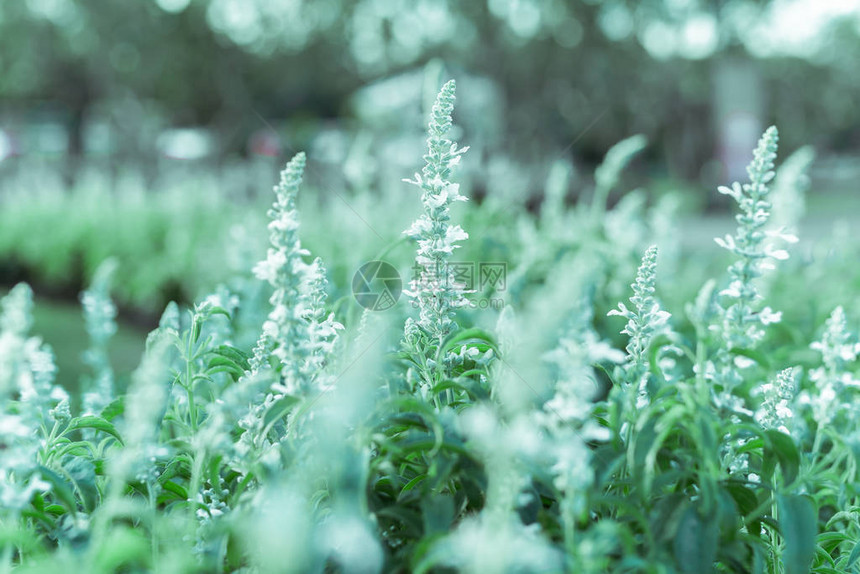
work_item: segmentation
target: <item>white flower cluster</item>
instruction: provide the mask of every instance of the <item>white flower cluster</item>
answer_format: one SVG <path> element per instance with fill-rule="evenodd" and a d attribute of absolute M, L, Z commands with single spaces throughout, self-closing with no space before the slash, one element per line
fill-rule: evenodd
<path fill-rule="evenodd" d="M 450 207 L 453 202 L 467 200 L 459 191 L 459 185 L 450 181 L 451 172 L 468 148 L 460 148 L 447 137 L 452 125 L 451 115 L 453 110 L 455 97 L 455 83 L 453 79 L 443 86 L 433 106 L 428 131 L 428 151 L 424 158 L 426 162 L 421 174 L 416 173 L 413 180 L 403 180 L 421 188 L 424 212 L 404 234 L 418 241 L 418 248 L 415 261 L 418 272 L 406 294 L 416 302 L 420 311 L 419 325 L 435 340 L 443 339 L 453 328 L 452 317 L 455 309 L 466 304 L 463 285 L 456 282 L 448 262 L 458 242 L 468 238 L 468 234 L 458 225 L 450 225 Z"/>
<path fill-rule="evenodd" d="M 83 309 L 86 329 L 90 339 L 90 345 L 83 357 L 84 362 L 92 369 L 92 381 L 83 396 L 83 414 L 97 414 L 114 399 L 114 373 L 110 363 L 107 347 L 108 343 L 117 330 L 116 318 L 117 310 L 109 295 L 112 277 L 117 267 L 116 259 L 108 259 L 103 262 L 96 271 L 90 288 L 81 294 L 81 301 Z"/>
<path fill-rule="evenodd" d="M 728 269 L 730 281 L 728 286 L 718 293 L 727 301 L 716 308 L 716 323 L 709 328 L 719 334 L 723 342 L 714 361 L 706 364 L 703 376 L 716 384 L 714 398 L 716 406 L 729 412 L 733 420 L 737 420 L 740 413 L 753 414 L 734 391 L 743 381 L 742 371 L 754 362 L 743 355 L 733 354 L 733 350 L 753 350 L 765 335 L 765 326 L 781 321 L 781 313 L 773 311 L 770 307 L 756 308 L 762 297 L 755 282 L 765 270 L 774 268 L 771 261 L 788 259 L 789 255 L 786 250 L 775 247 L 772 238 L 793 244 L 798 238 L 780 230 L 766 230 L 771 217 L 770 184 L 775 176 L 774 165 L 779 140 L 777 128 L 771 125 L 762 135 L 753 154 L 753 160 L 747 168 L 750 181 L 742 185 L 736 182 L 730 187 L 719 187 L 720 192 L 733 198 L 741 210 L 735 217 L 738 225 L 735 235 L 715 239 L 718 245 L 734 254 L 737 259 Z M 748 456 L 740 451 L 747 439 L 738 439 L 724 443 L 722 451 L 723 465 L 732 475 L 745 473 L 748 468 Z"/>
<path fill-rule="evenodd" d="M 788 426 L 793 416 L 792 403 L 796 393 L 796 368 L 787 368 L 778 373 L 774 382 L 769 382 L 761 386 L 757 393 L 764 397 L 761 405 L 755 415 L 755 419 L 764 429 L 776 429 L 786 433 L 790 432 Z"/>
<path fill-rule="evenodd" d="M 263 418 L 267 409 L 284 396 L 306 396 L 329 389 L 333 379 L 328 368 L 336 344 L 338 331 L 344 327 L 325 312 L 326 269 L 319 257 L 309 264 L 302 259 L 310 253 L 301 246 L 296 198 L 302 181 L 305 165 L 305 154 L 300 152 L 282 170 L 280 183 L 274 188 L 276 199 L 269 213 L 270 248 L 266 259 L 253 269 L 257 277 L 270 283 L 274 290 L 270 300 L 272 307 L 250 361 L 250 371 L 245 374 L 239 385 L 256 388 L 262 377 L 267 376 L 269 355 L 276 357 L 279 363 L 272 374 L 276 378 L 261 401 L 257 395 L 251 406 L 239 420 L 239 426 L 245 431 L 236 447 L 240 455 L 253 451 L 260 453 L 269 443 Z M 227 412 L 236 409 L 234 404 L 217 407 Z M 238 399 L 246 398 L 245 392 L 232 395 Z"/>
<path fill-rule="evenodd" d="M 843 395 L 848 388 L 860 388 L 860 382 L 853 375 L 850 368 L 860 354 L 860 344 L 848 329 L 846 317 L 842 306 L 834 309 L 827 321 L 820 341 L 813 342 L 810 347 L 822 355 L 822 366 L 809 372 L 809 377 L 815 388 L 815 393 L 804 393 L 801 400 L 811 406 L 813 418 L 820 428 L 829 425 L 841 411 L 849 409 L 853 402 Z"/>
<path fill-rule="evenodd" d="M 161 326 L 149 335 L 146 350 L 139 366 L 134 373 L 126 398 L 122 433 L 124 445 L 118 456 L 111 460 L 111 473 L 122 482 L 133 478 L 153 486 L 157 477 L 155 461 L 168 455 L 168 450 L 159 440 L 162 419 L 169 396 L 168 379 L 168 354 L 171 347 L 170 338 L 177 335 L 178 317 L 172 316 L 177 307 L 172 303 L 166 309 L 160 321 Z"/>
<path fill-rule="evenodd" d="M 564 557 L 558 550 L 549 545 L 536 524 L 528 526 L 524 525 L 513 517 L 508 517 L 501 521 L 492 516 L 482 514 L 465 518 L 450 535 L 434 548 L 430 558 L 436 563 L 453 567 L 456 571 L 472 574 L 500 574 L 510 572 L 563 572 Z"/>
<path fill-rule="evenodd" d="M 768 264 L 767 259 L 783 260 L 788 258 L 788 252 L 783 249 L 777 249 L 764 239 L 769 235 L 777 236 L 785 241 L 792 243 L 797 241 L 797 237 L 779 232 L 766 232 L 765 228 L 770 218 L 772 206 L 768 198 L 770 191 L 769 184 L 775 175 L 774 168 L 778 142 L 778 131 L 773 125 L 764 132 L 755 151 L 753 160 L 747 169 L 751 182 L 742 185 L 736 182 L 732 187 L 720 187 L 719 191 L 735 199 L 741 212 L 736 215 L 738 227 L 735 235 L 714 239 L 719 245 L 736 255 L 738 259 L 729 268 L 730 282 L 727 288 L 720 293 L 728 299 L 728 305 L 723 308 L 722 323 L 719 327 L 728 349 L 752 349 L 764 335 L 763 327 L 781 320 L 781 313 L 775 312 L 768 307 L 755 311 L 754 306 L 761 298 L 754 281 Z"/>
<path fill-rule="evenodd" d="M 257 277 L 270 283 L 275 288 L 270 300 L 272 307 L 251 361 L 252 374 L 263 367 L 269 352 L 280 360 L 278 382 L 272 387 L 276 394 L 305 394 L 318 387 L 320 369 L 333 347 L 337 332 L 342 326 L 324 313 L 325 293 L 325 268 L 319 258 L 308 264 L 302 258 L 310 253 L 301 247 L 296 199 L 302 181 L 305 165 L 305 153 L 299 152 L 287 165 L 281 175 L 281 182 L 274 188 L 276 200 L 269 214 L 271 220 L 269 224 L 271 246 L 266 259 L 255 267 L 254 272 Z"/>
<path fill-rule="evenodd" d="M 605 440 L 609 438 L 608 431 L 593 420 L 594 399 L 598 389 L 593 365 L 603 361 L 617 364 L 624 361 L 625 355 L 600 339 L 591 326 L 592 321 L 591 300 L 587 296 L 573 313 L 567 329 L 556 348 L 544 356 L 544 360 L 551 365 L 556 375 L 555 393 L 535 415 L 539 426 L 545 429 L 551 441 L 550 455 L 554 459 L 551 467 L 554 485 L 564 496 L 564 503 L 571 513 L 579 512 L 585 503 L 580 494 L 590 486 L 593 480 L 593 471 L 590 464 L 591 452 L 585 440 Z"/>
<path fill-rule="evenodd" d="M 622 302 L 617 309 L 611 310 L 608 315 L 625 317 L 628 321 L 621 333 L 629 336 L 629 341 L 626 347 L 627 353 L 627 361 L 626 368 L 627 382 L 638 389 L 640 406 L 647 401 L 647 377 L 649 369 L 648 350 L 655 335 L 664 330 L 671 315 L 662 309 L 654 296 L 656 280 L 656 262 L 658 251 L 656 246 L 650 246 L 643 257 L 634 282 L 631 286 L 633 293 L 630 299 L 633 309 L 628 309 Z"/>
<path fill-rule="evenodd" d="M 14 287 L 1 303 L 0 326 L 0 435 L 0 509 L 20 510 L 28 504 L 34 492 L 49 489 L 36 472 L 39 453 L 45 439 L 38 437 L 38 430 L 50 428 L 56 423 L 68 421 L 70 417 L 68 394 L 53 382 L 56 371 L 51 350 L 37 337 L 30 337 L 29 332 L 32 325 L 32 290 L 24 283 Z"/>
<path fill-rule="evenodd" d="M 433 549 L 432 562 L 454 567 L 463 572 L 504 572 L 523 569 L 530 571 L 556 570 L 560 566 L 561 556 L 544 543 L 539 524 L 524 525 L 516 512 L 517 508 L 534 502 L 532 493 L 528 492 L 530 463 L 548 456 L 540 430 L 529 415 L 523 414 L 506 423 L 488 406 L 477 406 L 459 413 L 458 422 L 460 429 L 482 458 L 487 474 L 486 502 L 480 514 L 464 520 Z M 591 471 L 586 458 L 580 458 L 574 463 L 590 475 Z"/>

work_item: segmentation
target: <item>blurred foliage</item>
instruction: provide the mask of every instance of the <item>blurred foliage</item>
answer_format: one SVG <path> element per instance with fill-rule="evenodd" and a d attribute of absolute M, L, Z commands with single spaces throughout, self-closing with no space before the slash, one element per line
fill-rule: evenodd
<path fill-rule="evenodd" d="M 119 134 L 112 153 L 145 160 L 158 130 L 173 125 L 207 125 L 217 132 L 220 154 L 244 153 L 249 136 L 277 118 L 350 118 L 363 122 L 350 99 L 362 86 L 440 61 L 454 74 L 485 81 L 492 98 L 486 111 L 502 118 L 497 147 L 513 151 L 525 163 L 566 146 L 593 164 L 613 142 L 638 132 L 665 145 L 650 152 L 665 156 L 673 175 L 695 180 L 704 162 L 713 157 L 713 70 L 726 57 L 750 61 L 765 87 L 765 123 L 793 124 L 783 137 L 789 150 L 805 142 L 844 148 L 857 143 L 860 111 L 852 95 L 860 88 L 860 75 L 852 72 L 860 46 L 858 21 L 849 11 L 823 23 L 815 42 L 769 35 L 768 26 L 791 7 L 787 1 L 722 0 L 718 2 L 653 0 L 488 0 L 484 2 L 377 0 L 160 0 L 109 4 L 75 0 L 28 0 L 0 5 L 0 108 L 35 115 L 48 111 L 62 115 L 69 131 L 68 150 L 79 153 L 83 145 L 83 127 L 88 117 L 106 118 Z M 287 140 L 300 148 L 301 129 L 291 123 Z"/>

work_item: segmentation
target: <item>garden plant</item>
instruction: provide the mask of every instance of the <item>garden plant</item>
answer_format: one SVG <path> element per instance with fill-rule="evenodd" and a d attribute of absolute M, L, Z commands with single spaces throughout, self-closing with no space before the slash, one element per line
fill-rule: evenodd
<path fill-rule="evenodd" d="M 717 240 L 728 269 L 717 270 L 680 257 L 670 201 L 629 192 L 616 203 L 624 167 L 647 143 L 636 135 L 612 148 L 596 173 L 592 201 L 567 206 L 565 169 L 553 169 L 539 215 L 490 203 L 469 207 L 457 179 L 458 164 L 469 161 L 468 148 L 452 141 L 455 83 L 444 84 L 430 113 L 425 164 L 400 190 L 413 207 L 414 223 L 377 258 L 408 245 L 413 259 L 401 301 L 387 311 L 363 309 L 303 244 L 298 201 L 308 157 L 298 152 L 283 169 L 268 216 L 269 248 L 262 262 L 186 310 L 171 302 L 148 338 L 140 365 L 127 382 L 116 376 L 106 353 L 118 314 L 110 296 L 117 260 L 105 261 L 81 299 L 91 343 L 84 359 L 90 372 L 80 396 L 68 396 L 49 349 L 31 329 L 32 291 L 20 283 L 3 299 L 0 331 L 0 572 L 175 573 L 399 572 L 744 573 L 788 574 L 857 572 L 860 558 L 860 424 L 856 412 L 858 341 L 848 306 L 835 286 L 805 289 L 839 259 L 790 268 L 799 248 L 791 207 L 803 199 L 803 156 L 777 171 L 778 131 L 767 128 L 753 153 L 746 181 L 718 189 L 736 203 L 736 228 Z M 467 282 L 456 269 L 471 257 L 478 267 L 505 262 L 503 280 Z M 247 295 L 264 286 L 268 302 Z M 481 302 L 505 300 L 502 310 Z"/>

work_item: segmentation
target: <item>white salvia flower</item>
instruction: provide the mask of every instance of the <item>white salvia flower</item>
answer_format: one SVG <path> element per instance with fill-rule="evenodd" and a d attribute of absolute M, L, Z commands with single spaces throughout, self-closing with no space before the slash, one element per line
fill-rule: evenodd
<path fill-rule="evenodd" d="M 723 343 L 715 358 L 715 364 L 708 379 L 715 384 L 714 402 L 718 407 L 728 411 L 733 420 L 739 420 L 739 414 L 749 412 L 742 399 L 733 392 L 743 380 L 741 373 L 743 366 L 737 364 L 731 351 L 737 349 L 753 350 L 764 336 L 764 326 L 780 320 L 780 315 L 767 308 L 757 312 L 756 307 L 762 298 L 754 281 L 762 275 L 765 259 L 787 259 L 788 253 L 766 242 L 766 229 L 771 211 L 769 182 L 775 177 L 774 166 L 778 144 L 778 130 L 772 126 L 765 131 L 753 153 L 754 157 L 747 169 L 750 181 L 742 185 L 736 182 L 730 187 L 719 187 L 720 192 L 733 198 L 741 211 L 735 216 L 738 226 L 734 236 L 729 236 L 716 242 L 738 258 L 729 268 L 729 285 L 718 294 L 726 301 L 717 307 L 716 322 L 710 328 L 720 334 Z M 732 474 L 745 473 L 748 467 L 747 455 L 738 452 L 746 440 L 725 442 L 722 449 L 723 466 Z"/>
<path fill-rule="evenodd" d="M 68 393 L 53 383 L 56 372 L 52 351 L 39 338 L 28 336 L 32 323 L 32 290 L 24 283 L 15 286 L 0 302 L 2 309 L 0 316 L 0 517 L 4 510 L 20 510 L 28 504 L 35 492 L 48 490 L 50 486 L 41 481 L 36 471 L 42 440 L 37 435 L 40 428 L 51 428 L 55 422 L 65 422 L 70 418 Z M 8 399 L 15 394 L 18 403 L 14 407 Z"/>
<path fill-rule="evenodd" d="M 741 211 L 736 216 L 738 226 L 735 236 L 716 240 L 720 245 L 737 256 L 738 260 L 729 267 L 730 284 L 721 294 L 729 300 L 723 308 L 721 331 L 728 350 L 737 348 L 752 349 L 764 335 L 763 328 L 766 320 L 774 321 L 775 313 L 757 314 L 753 307 L 761 298 L 753 281 L 761 275 L 761 264 L 764 257 L 783 259 L 789 257 L 787 252 L 764 243 L 765 236 L 764 229 L 770 215 L 771 205 L 767 199 L 770 192 L 768 184 L 773 178 L 778 139 L 778 133 L 775 127 L 769 127 L 761 138 L 755 151 L 753 160 L 747 169 L 751 182 L 742 185 L 735 183 L 731 188 L 721 187 L 720 192 L 735 198 Z"/>
<path fill-rule="evenodd" d="M 805 401 L 811 404 L 813 417 L 820 427 L 829 424 L 839 412 L 850 408 L 851 400 L 841 400 L 845 388 L 856 386 L 857 382 L 850 373 L 849 365 L 855 361 L 860 353 L 860 344 L 848 329 L 846 317 L 842 306 L 835 308 L 826 322 L 821 340 L 811 343 L 810 348 L 821 353 L 823 366 L 810 371 L 809 376 L 817 392 L 811 397 L 805 395 Z"/>
<path fill-rule="evenodd" d="M 778 373 L 775 381 L 766 383 L 759 388 L 758 393 L 763 397 L 763 401 L 755 415 L 755 419 L 766 429 L 775 429 L 788 433 L 788 427 L 793 416 L 791 407 L 796 391 L 796 380 L 797 368 L 787 368 Z"/>
<path fill-rule="evenodd" d="M 466 201 L 466 197 L 459 194 L 459 186 L 449 181 L 451 171 L 468 148 L 460 148 L 447 137 L 452 125 L 451 115 L 453 110 L 455 97 L 455 82 L 451 80 L 443 86 L 432 109 L 428 130 L 426 164 L 421 174 L 415 174 L 414 179 L 404 180 L 421 188 L 424 212 L 404 234 L 417 240 L 418 248 L 415 263 L 416 276 L 406 294 L 416 302 L 420 312 L 418 324 L 435 340 L 441 340 L 455 327 L 452 319 L 455 309 L 465 305 L 464 286 L 455 281 L 453 271 L 448 264 L 450 257 L 459 242 L 469 237 L 459 226 L 450 225 L 450 205 L 455 201 Z"/>
<path fill-rule="evenodd" d="M 754 282 L 761 274 L 763 259 L 770 253 L 781 258 L 788 253 L 779 253 L 764 244 L 764 227 L 767 223 L 771 207 L 768 201 L 769 188 L 768 184 L 774 177 L 774 160 L 776 156 L 778 133 L 775 127 L 770 127 L 762 136 L 754 153 L 754 158 L 747 169 L 751 182 L 742 185 L 736 182 L 730 187 L 720 187 L 719 191 L 734 198 L 740 207 L 740 213 L 736 215 L 738 226 L 735 236 L 729 236 L 717 241 L 721 246 L 736 255 L 737 259 L 729 268 L 730 284 L 718 294 L 727 300 L 725 304 L 718 306 L 717 323 L 711 327 L 721 335 L 724 343 L 718 354 L 714 380 L 721 388 L 722 397 L 716 397 L 717 403 L 730 408 L 741 407 L 742 403 L 731 397 L 734 388 L 742 381 L 730 353 L 732 349 L 753 349 L 764 335 L 763 327 L 780 319 L 780 314 L 766 308 L 757 313 L 753 306 L 762 299 Z"/>
<path fill-rule="evenodd" d="M 108 259 L 103 262 L 96 271 L 90 288 L 81 294 L 81 298 L 86 328 L 90 341 L 89 349 L 84 353 L 83 360 L 92 370 L 92 380 L 83 397 L 83 406 L 84 414 L 94 414 L 99 412 L 114 399 L 114 373 L 110 363 L 107 346 L 111 338 L 117 331 L 116 317 L 117 310 L 109 294 L 112 277 L 117 267 L 116 259 Z"/>
<path fill-rule="evenodd" d="M 562 571 L 563 555 L 549 544 L 537 527 L 524 525 L 513 516 L 507 517 L 503 520 L 482 513 L 475 517 L 466 517 L 444 541 L 434 547 L 431 558 L 434 564 L 446 565 L 468 574 L 500 574 L 508 572 L 551 572 Z"/>
<path fill-rule="evenodd" d="M 773 197 L 773 213 L 771 221 L 772 228 L 769 232 L 781 235 L 783 240 L 797 232 L 799 224 L 806 211 L 806 200 L 805 196 L 809 186 L 808 170 L 815 158 L 815 150 L 810 146 L 804 146 L 795 151 L 781 164 L 774 182 Z M 794 240 L 789 242 L 796 242 L 796 236 Z"/>
<path fill-rule="evenodd" d="M 20 359 L 27 340 L 27 336 L 32 325 L 32 291 L 28 285 L 22 283 L 15 286 L 2 300 L 2 314 L 0 314 L 0 398 L 18 389 L 17 379 L 18 373 L 21 368 Z"/>
<path fill-rule="evenodd" d="M 198 492 L 196 499 L 198 505 L 195 515 L 198 521 L 198 526 L 196 532 L 196 542 L 192 550 L 197 554 L 202 555 L 217 550 L 211 546 L 220 542 L 216 536 L 214 542 L 210 535 L 220 517 L 224 516 L 231 510 L 226 502 L 230 494 L 230 490 L 225 488 L 226 484 L 223 478 L 219 476 L 217 485 L 209 484 Z"/>
<path fill-rule="evenodd" d="M 268 213 L 271 220 L 269 226 L 270 247 L 266 259 L 255 266 L 254 273 L 259 279 L 266 281 L 275 289 L 269 301 L 273 307 L 251 359 L 252 373 L 260 369 L 270 353 L 279 348 L 289 347 L 295 326 L 301 320 L 295 309 L 306 264 L 302 258 L 308 252 L 301 247 L 298 231 L 299 227 L 296 199 L 302 180 L 306 160 L 304 152 L 300 152 L 290 160 L 281 174 L 280 183 L 274 187 L 275 201 Z"/>
<path fill-rule="evenodd" d="M 154 463 L 157 458 L 166 456 L 168 452 L 159 439 L 161 421 L 168 397 L 168 389 L 170 378 L 168 371 L 168 353 L 170 345 L 166 328 L 161 327 L 150 334 L 148 347 L 139 366 L 133 375 L 125 404 L 124 420 L 122 424 L 124 445 L 118 456 L 111 461 L 111 471 L 120 482 L 134 479 L 151 484 L 156 480 Z"/>
<path fill-rule="evenodd" d="M 592 327 L 593 312 L 590 298 L 583 293 L 556 348 L 542 357 L 550 365 L 555 384 L 555 394 L 544 404 L 543 408 L 532 415 L 535 425 L 546 433 L 548 443 L 543 448 L 555 487 L 561 495 L 560 502 L 565 523 L 571 528 L 588 504 L 584 494 L 594 481 L 594 474 L 591 464 L 591 451 L 586 444 L 585 440 L 605 440 L 609 438 L 607 430 L 592 420 L 594 401 L 598 388 L 594 364 L 604 361 L 618 364 L 625 360 L 625 354 L 602 341 Z"/>
<path fill-rule="evenodd" d="M 609 316 L 617 315 L 629 320 L 621 333 L 628 335 L 626 375 L 628 383 L 638 389 L 640 406 L 643 401 L 647 402 L 647 379 L 649 368 L 647 352 L 655 335 L 665 330 L 670 314 L 662 310 L 654 295 L 656 280 L 656 260 L 658 252 L 656 245 L 647 249 L 637 273 L 635 281 L 632 285 L 633 293 L 630 299 L 633 309 L 628 309 L 623 303 L 619 303 L 619 308 L 608 313 Z"/>
<path fill-rule="evenodd" d="M 282 171 L 280 184 L 274 188 L 276 199 L 269 213 L 271 220 L 269 225 L 271 246 L 266 259 L 255 267 L 256 276 L 270 283 L 275 290 L 270 299 L 272 307 L 251 360 L 251 373 L 255 373 L 264 365 L 270 353 L 277 357 L 281 365 L 277 382 L 273 388 L 276 394 L 296 394 L 310 392 L 318 386 L 317 377 L 333 347 L 337 331 L 343 327 L 324 312 L 325 296 L 325 270 L 320 259 L 308 265 L 302 258 L 310 253 L 302 248 L 299 236 L 299 220 L 296 205 L 296 198 L 302 181 L 306 159 L 304 153 L 298 153 Z"/>
<path fill-rule="evenodd" d="M 238 425 L 245 431 L 234 448 L 239 455 L 269 456 L 268 460 L 275 462 L 276 457 L 266 431 L 263 419 L 266 411 L 274 402 L 287 395 L 306 396 L 330 389 L 332 378 L 329 369 L 341 324 L 325 311 L 326 291 L 325 267 L 319 257 L 309 264 L 303 258 L 310 253 L 301 246 L 296 198 L 302 181 L 306 159 L 304 153 L 298 153 L 282 171 L 280 183 L 274 188 L 276 199 L 269 213 L 271 220 L 269 226 L 271 247 L 266 260 L 255 268 L 256 275 L 270 283 L 274 290 L 270 300 L 272 306 L 250 361 L 250 369 L 240 381 L 238 387 L 247 386 L 251 380 L 256 393 L 244 415 L 238 418 Z M 225 425 L 231 420 L 224 414 L 235 409 L 235 404 L 226 404 L 214 421 Z M 275 378 L 265 395 L 258 392 L 256 383 L 269 376 Z M 270 356 L 277 359 L 278 365 L 273 373 L 268 370 Z M 217 440 L 221 432 L 216 428 L 209 430 L 210 439 Z M 243 392 L 233 398 L 248 397 Z"/>
<path fill-rule="evenodd" d="M 625 354 L 601 340 L 591 325 L 593 316 L 591 308 L 591 300 L 586 297 L 577 306 L 571 315 L 568 325 L 556 348 L 544 355 L 543 360 L 547 362 L 551 368 L 556 380 L 554 396 L 548 401 L 538 416 L 551 433 L 563 429 L 581 425 L 588 422 L 597 388 L 596 375 L 592 365 L 601 362 L 622 363 L 625 359 Z"/>
<path fill-rule="evenodd" d="M 758 317 L 759 320 L 763 326 L 766 326 L 773 323 L 777 323 L 781 321 L 782 317 L 782 312 L 775 312 L 769 307 L 765 307 L 759 312 Z"/>

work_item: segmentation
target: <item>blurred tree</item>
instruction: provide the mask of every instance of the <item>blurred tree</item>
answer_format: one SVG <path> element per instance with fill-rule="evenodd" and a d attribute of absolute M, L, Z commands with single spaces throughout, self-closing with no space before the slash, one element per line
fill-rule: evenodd
<path fill-rule="evenodd" d="M 490 79 L 500 88 L 507 146 L 526 162 L 568 146 L 588 161 L 596 161 L 614 141 L 636 132 L 664 142 L 664 153 L 674 175 L 693 179 L 714 151 L 713 105 L 714 71 L 725 57 L 753 62 L 754 75 L 763 79 L 765 122 L 792 122 L 783 139 L 789 149 L 806 140 L 837 144 L 853 140 L 860 113 L 853 96 L 860 84 L 848 54 L 858 54 L 860 25 L 839 19 L 827 31 L 828 45 L 803 57 L 789 57 L 769 47 L 762 29 L 774 4 L 763 0 L 500 0 L 461 3 L 450 0 L 144 0 L 128 3 L 87 0 L 25 0 L 0 3 L 0 109 L 53 109 L 67 127 L 69 156 L 77 157 L 83 149 L 82 131 L 95 103 L 122 136 L 116 147 L 124 147 L 128 156 L 155 154 L 152 141 L 137 135 L 154 131 L 152 118 L 169 125 L 207 125 L 217 132 L 223 153 L 240 152 L 263 118 L 340 118 L 348 97 L 364 84 L 413 69 L 438 57 L 456 74 L 466 73 Z M 812 90 L 812 77 L 835 89 Z"/>

